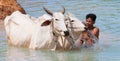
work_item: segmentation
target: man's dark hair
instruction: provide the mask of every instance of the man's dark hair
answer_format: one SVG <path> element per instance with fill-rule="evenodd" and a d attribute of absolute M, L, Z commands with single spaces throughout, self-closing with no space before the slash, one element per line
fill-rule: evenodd
<path fill-rule="evenodd" d="M 93 22 L 94 21 L 95 23 L 96 19 L 96 15 L 92 13 L 86 15 L 86 19 L 91 18 Z"/>

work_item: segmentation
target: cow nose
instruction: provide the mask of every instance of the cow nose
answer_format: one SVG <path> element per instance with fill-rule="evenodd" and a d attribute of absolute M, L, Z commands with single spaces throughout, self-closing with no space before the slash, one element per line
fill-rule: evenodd
<path fill-rule="evenodd" d="M 68 36 L 69 35 L 69 31 L 64 31 L 65 36 Z"/>
<path fill-rule="evenodd" d="M 86 27 L 83 28 L 87 31 L 89 29 Z"/>

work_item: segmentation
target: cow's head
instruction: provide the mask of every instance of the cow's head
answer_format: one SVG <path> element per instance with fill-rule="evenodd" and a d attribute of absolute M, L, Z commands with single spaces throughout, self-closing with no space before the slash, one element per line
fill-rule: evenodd
<path fill-rule="evenodd" d="M 66 36 L 70 34 L 69 33 L 66 27 L 65 22 L 65 18 L 64 14 L 65 12 L 65 8 L 63 6 L 63 10 L 60 12 L 52 12 L 47 9 L 44 7 L 43 8 L 48 14 L 52 16 L 52 24 L 53 30 L 55 34 L 60 35 Z"/>
<path fill-rule="evenodd" d="M 70 29 L 75 32 L 80 32 L 85 30 L 85 25 L 81 22 L 83 21 L 81 21 L 74 16 L 73 14 L 69 13 L 66 15 L 66 19 L 65 23 L 66 21 L 66 26 Z"/>

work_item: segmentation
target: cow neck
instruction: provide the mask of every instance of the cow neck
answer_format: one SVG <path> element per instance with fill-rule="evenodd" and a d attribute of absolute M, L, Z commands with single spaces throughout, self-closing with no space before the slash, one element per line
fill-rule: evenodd
<path fill-rule="evenodd" d="M 55 41 L 55 46 L 54 50 L 56 50 L 58 46 L 57 44 L 59 43 L 58 40 L 59 35 L 55 34 L 54 29 L 55 31 L 54 23 L 53 22 L 53 18 L 51 21 L 52 32 L 54 37 L 53 36 L 53 41 Z"/>
<path fill-rule="evenodd" d="M 74 38 L 74 36 L 72 32 L 73 32 L 73 27 L 71 23 L 71 21 L 70 21 L 71 19 L 68 17 L 68 19 L 70 24 L 70 27 L 67 25 L 67 28 L 70 33 L 70 36 L 69 37 L 72 38 L 72 39 L 74 41 L 74 40 L 77 40 Z M 70 29 L 69 29 L 70 28 Z"/>
<path fill-rule="evenodd" d="M 54 36 L 57 37 L 58 37 L 58 35 L 54 33 L 56 32 L 54 32 L 55 30 L 53 19 L 52 18 L 51 23 L 52 31 Z"/>

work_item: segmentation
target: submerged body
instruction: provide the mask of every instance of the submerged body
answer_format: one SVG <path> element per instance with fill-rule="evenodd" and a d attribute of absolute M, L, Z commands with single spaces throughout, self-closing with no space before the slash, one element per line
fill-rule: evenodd
<path fill-rule="evenodd" d="M 53 12 L 54 17 L 53 15 L 52 18 L 53 19 L 48 18 L 45 20 L 40 20 L 43 21 L 39 23 L 35 22 L 36 18 L 33 22 L 33 18 L 32 18 L 27 15 L 23 14 L 18 11 L 15 12 L 11 15 L 6 17 L 4 23 L 6 32 L 7 38 L 9 44 L 12 45 L 20 47 L 26 47 L 32 49 L 56 49 L 57 47 L 56 42 L 58 42 L 58 36 L 63 36 L 62 37 L 69 35 L 65 32 L 67 32 L 67 28 L 65 26 L 64 19 L 64 15 L 62 13 L 58 13 L 58 15 L 60 15 L 57 22 L 55 19 L 54 21 L 55 15 Z M 61 26 L 63 27 L 58 27 Z M 60 47 L 62 46 L 57 46 Z M 56 34 L 57 36 L 55 36 Z"/>

